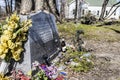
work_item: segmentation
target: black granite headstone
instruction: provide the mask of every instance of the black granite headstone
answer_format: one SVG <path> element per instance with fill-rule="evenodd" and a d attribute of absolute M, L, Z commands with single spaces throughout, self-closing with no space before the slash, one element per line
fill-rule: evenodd
<path fill-rule="evenodd" d="M 39 12 L 39 13 L 31 15 L 30 17 L 32 20 L 32 27 L 30 29 L 30 51 L 32 56 L 31 58 L 32 60 L 36 60 L 40 62 L 44 60 L 41 59 L 43 59 L 43 55 L 47 55 L 50 56 L 56 52 L 60 46 L 59 45 L 59 40 L 58 33 L 55 22 L 55 18 L 52 14 L 44 12 Z"/>
<path fill-rule="evenodd" d="M 25 19 L 30 18 L 32 21 L 32 26 L 29 31 L 29 34 L 27 43 L 25 45 L 25 50 L 23 60 L 22 59 L 21 63 L 17 63 L 16 69 L 20 69 L 21 70 L 25 73 L 26 73 L 31 70 L 32 63 L 35 61 L 40 61 L 38 62 L 42 63 L 46 62 L 45 58 L 46 58 L 48 62 L 49 61 L 54 57 L 54 55 L 58 54 L 60 50 L 60 43 L 57 29 L 55 21 L 55 19 L 54 15 L 50 14 L 51 13 L 44 12 L 40 11 L 42 12 L 38 12 L 34 14 L 27 16 L 21 16 L 21 18 L 25 20 Z"/>

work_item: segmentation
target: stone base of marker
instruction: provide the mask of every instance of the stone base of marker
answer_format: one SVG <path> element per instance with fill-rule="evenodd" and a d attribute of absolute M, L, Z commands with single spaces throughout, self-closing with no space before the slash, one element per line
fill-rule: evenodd
<path fill-rule="evenodd" d="M 8 67 L 10 64 L 11 63 L 4 61 L 6 60 L 2 60 L 0 67 L 0 73 L 5 74 L 8 72 Z"/>

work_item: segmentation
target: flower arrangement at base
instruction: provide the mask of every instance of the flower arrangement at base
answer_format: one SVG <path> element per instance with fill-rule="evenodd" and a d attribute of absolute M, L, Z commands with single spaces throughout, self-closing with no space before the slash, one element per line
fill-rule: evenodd
<path fill-rule="evenodd" d="M 12 57 L 15 61 L 19 61 L 21 59 L 20 56 L 21 54 L 24 50 L 23 45 L 24 43 L 27 39 L 27 35 L 29 28 L 30 27 L 32 22 L 30 21 L 32 20 L 26 20 L 22 22 L 20 22 L 20 18 L 15 12 L 14 14 L 10 16 L 10 17 L 6 19 L 6 25 L 5 23 L 2 27 L 3 31 L 2 29 L 2 34 L 0 38 L 0 58 L 6 60 L 4 61 L 9 61 Z"/>

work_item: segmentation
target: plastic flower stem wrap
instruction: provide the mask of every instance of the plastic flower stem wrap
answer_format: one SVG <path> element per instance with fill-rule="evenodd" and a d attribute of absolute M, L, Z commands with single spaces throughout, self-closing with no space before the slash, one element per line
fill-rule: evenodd
<path fill-rule="evenodd" d="M 15 12 L 14 14 L 10 16 L 10 17 L 6 19 L 6 23 L 2 26 L 3 31 L 2 29 L 2 34 L 0 38 L 0 58 L 6 62 L 8 62 L 11 60 L 9 59 L 14 59 L 15 61 L 19 61 L 21 59 L 20 56 L 24 49 L 23 46 L 25 42 L 27 39 L 27 37 L 28 31 L 30 27 L 32 22 L 30 21 L 32 20 L 27 20 L 20 22 L 20 18 Z"/>

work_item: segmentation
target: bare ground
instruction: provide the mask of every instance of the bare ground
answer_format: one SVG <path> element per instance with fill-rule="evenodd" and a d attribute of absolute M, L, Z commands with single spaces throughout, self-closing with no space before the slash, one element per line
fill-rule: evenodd
<path fill-rule="evenodd" d="M 90 75 L 86 76 L 82 76 L 84 77 L 79 79 L 82 80 L 119 80 L 120 78 L 120 42 L 105 42 L 97 41 L 99 42 L 91 41 L 86 42 L 88 43 L 87 46 L 88 47 L 93 49 L 92 53 L 95 55 L 95 62 L 94 60 L 95 66 L 93 70 L 92 70 L 88 73 L 86 73 Z"/>
<path fill-rule="evenodd" d="M 98 41 L 88 40 L 86 45 L 86 49 L 87 48 L 94 50 L 90 53 L 93 53 L 95 57 L 94 62 L 94 68 L 90 71 L 86 73 L 77 73 L 73 72 L 69 73 L 69 77 L 72 77 L 72 75 L 75 79 L 74 80 L 120 80 L 120 41 L 118 42 L 106 42 Z M 72 80 L 74 79 L 70 79 Z"/>

